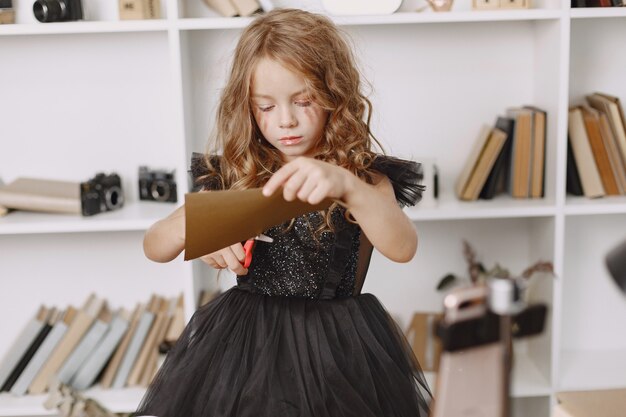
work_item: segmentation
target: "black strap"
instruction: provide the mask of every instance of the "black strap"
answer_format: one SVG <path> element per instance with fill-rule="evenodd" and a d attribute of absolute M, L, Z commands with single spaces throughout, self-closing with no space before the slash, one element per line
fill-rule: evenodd
<path fill-rule="evenodd" d="M 347 266 L 348 259 L 351 253 L 352 241 L 354 231 L 353 227 L 348 226 L 341 229 L 336 235 L 336 241 L 333 247 L 333 251 L 331 255 L 330 263 L 328 272 L 319 299 L 331 299 L 335 298 L 336 289 L 340 281 Z"/>

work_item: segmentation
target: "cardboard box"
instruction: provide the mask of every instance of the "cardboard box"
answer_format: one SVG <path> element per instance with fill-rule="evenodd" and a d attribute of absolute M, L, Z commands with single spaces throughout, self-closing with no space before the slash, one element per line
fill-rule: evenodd
<path fill-rule="evenodd" d="M 623 417 L 626 413 L 626 387 L 620 389 L 585 391 L 577 391 L 556 393 L 558 403 L 553 410 L 552 417 Z"/>
<path fill-rule="evenodd" d="M 441 313 L 422 312 L 414 313 L 411 323 L 406 332 L 407 339 L 413 351 L 421 366 L 423 371 L 430 372 L 437 372 L 439 368 L 439 362 L 442 349 L 440 339 L 435 335 L 436 324 L 442 317 Z"/>

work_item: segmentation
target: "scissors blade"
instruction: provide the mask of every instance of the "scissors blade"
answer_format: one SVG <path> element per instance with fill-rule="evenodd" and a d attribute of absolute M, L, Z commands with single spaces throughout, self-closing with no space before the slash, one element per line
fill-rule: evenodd
<path fill-rule="evenodd" d="M 265 242 L 272 243 L 274 239 L 266 235 L 262 234 L 261 234 L 257 236 L 253 239 Z"/>

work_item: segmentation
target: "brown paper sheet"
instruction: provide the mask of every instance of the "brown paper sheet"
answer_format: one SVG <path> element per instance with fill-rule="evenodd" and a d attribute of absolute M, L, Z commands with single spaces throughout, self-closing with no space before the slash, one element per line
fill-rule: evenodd
<path fill-rule="evenodd" d="M 271 227 L 280 224 L 303 214 L 328 208 L 333 201 L 328 199 L 317 205 L 313 205 L 297 200 L 289 202 L 283 199 L 282 192 L 278 191 L 269 197 L 263 196 L 261 187 L 247 190 L 234 190 L 191 193 L 186 194 L 185 199 L 186 230 L 185 253 L 184 260 L 191 260 L 219 250 L 238 242 L 242 242 L 260 234 Z"/>

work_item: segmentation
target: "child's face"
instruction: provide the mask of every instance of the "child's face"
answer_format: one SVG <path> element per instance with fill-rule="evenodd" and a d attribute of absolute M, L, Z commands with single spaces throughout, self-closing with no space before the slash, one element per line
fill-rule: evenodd
<path fill-rule="evenodd" d="M 313 102 L 307 92 L 304 78 L 286 68 L 276 61 L 264 58 L 257 65 L 252 76 L 252 107 L 255 120 L 266 140 L 282 153 L 286 162 L 300 156 L 312 156 L 314 151 L 322 136 L 328 115 L 320 106 Z"/>

